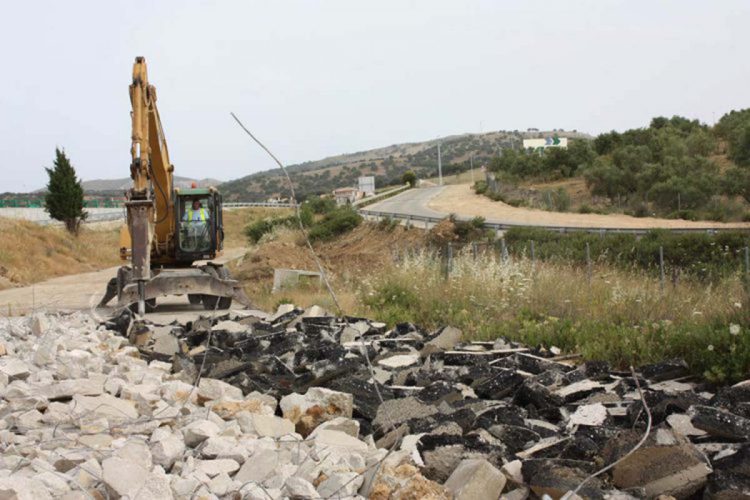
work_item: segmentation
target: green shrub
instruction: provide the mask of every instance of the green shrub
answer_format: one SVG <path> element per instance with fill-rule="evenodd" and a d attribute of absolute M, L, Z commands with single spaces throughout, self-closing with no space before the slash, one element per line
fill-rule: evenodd
<path fill-rule="evenodd" d="M 273 219 L 260 219 L 245 227 L 245 234 L 251 243 L 257 244 L 264 235 L 272 231 L 277 224 Z"/>
<path fill-rule="evenodd" d="M 695 221 L 700 220 L 700 216 L 695 212 L 697 211 L 684 209 L 684 210 L 675 211 L 667 215 L 668 218 L 673 219 L 679 219 Z"/>
<path fill-rule="evenodd" d="M 552 193 L 553 206 L 550 208 L 556 211 L 563 212 L 570 210 L 571 200 L 569 193 L 563 188 L 559 187 L 556 191 Z"/>
<path fill-rule="evenodd" d="M 307 204 L 303 204 L 300 208 L 299 214 L 301 219 L 303 227 L 309 227 L 313 224 L 314 220 L 314 215 L 315 211 L 311 206 Z"/>
<path fill-rule="evenodd" d="M 453 234 L 455 234 L 455 242 L 460 244 L 485 239 L 487 234 L 484 228 L 485 219 L 481 217 L 475 217 L 469 221 L 463 221 L 456 218 L 455 214 L 450 214 L 449 219 L 453 224 Z"/>
<path fill-rule="evenodd" d="M 485 222 L 485 218 L 480 216 L 475 216 L 477 217 L 472 218 L 470 222 L 472 226 L 478 229 L 482 229 L 484 226 Z"/>
<path fill-rule="evenodd" d="M 412 170 L 408 170 L 402 175 L 402 179 L 401 179 L 403 184 L 407 184 L 408 183 L 412 188 L 416 185 L 417 177 L 414 171 Z"/>
<path fill-rule="evenodd" d="M 635 207 L 632 213 L 632 216 L 640 218 L 646 217 L 650 217 L 650 212 L 648 206 L 642 203 L 638 203 Z"/>
<path fill-rule="evenodd" d="M 399 224 L 399 220 L 391 217 L 386 217 L 381 219 L 380 219 L 376 226 L 379 230 L 383 231 L 392 232 Z"/>
<path fill-rule="evenodd" d="M 476 194 L 486 194 L 487 191 L 489 186 L 488 185 L 486 181 L 482 180 L 475 182 L 474 186 L 474 190 Z"/>
<path fill-rule="evenodd" d="M 340 207 L 324 215 L 323 219 L 313 224 L 309 229 L 308 234 L 311 241 L 325 241 L 352 230 L 358 226 L 362 221 L 362 217 L 353 209 L 349 207 Z"/>
<path fill-rule="evenodd" d="M 249 241 L 253 244 L 257 244 L 265 234 L 272 232 L 276 227 L 283 226 L 298 228 L 299 224 L 296 215 L 289 215 L 291 216 L 260 219 L 253 222 L 245 227 L 244 232 Z M 306 218 L 305 213 L 301 210 L 300 215 L 303 221 L 303 225 Z"/>
<path fill-rule="evenodd" d="M 319 196 L 317 197 L 312 197 L 303 203 L 302 208 L 304 209 L 308 209 L 314 214 L 322 215 L 330 212 L 336 209 L 336 203 L 334 199 L 330 198 L 324 198 Z"/>

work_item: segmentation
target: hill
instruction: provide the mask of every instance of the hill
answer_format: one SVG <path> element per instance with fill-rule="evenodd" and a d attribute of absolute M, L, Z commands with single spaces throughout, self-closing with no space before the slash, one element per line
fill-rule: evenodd
<path fill-rule="evenodd" d="M 132 185 L 132 180 L 128 177 L 119 179 L 98 179 L 83 181 L 82 184 L 85 192 L 121 191 L 129 189 Z M 222 182 L 218 180 L 209 178 L 199 180 L 178 176 L 174 176 L 175 187 L 186 188 L 190 187 L 193 182 L 197 183 L 199 187 L 217 186 Z"/>
<path fill-rule="evenodd" d="M 561 130 L 547 131 L 527 131 L 529 132 L 509 131 L 454 135 L 421 142 L 403 143 L 375 149 L 339 155 L 286 167 L 294 180 L 298 198 L 303 199 L 310 195 L 328 193 L 336 188 L 354 185 L 360 175 L 375 175 L 377 187 L 400 184 L 402 174 L 409 169 L 414 170 L 421 179 L 437 175 L 437 143 L 441 144 L 443 174 L 447 175 L 468 170 L 472 156 L 476 165 L 487 164 L 503 148 L 518 147 L 523 139 L 555 135 L 571 138 L 590 138 L 585 134 L 575 131 L 569 132 Z M 257 173 L 222 184 L 220 189 L 228 201 L 263 201 L 270 197 L 287 197 L 288 193 L 281 173 L 277 169 Z"/>

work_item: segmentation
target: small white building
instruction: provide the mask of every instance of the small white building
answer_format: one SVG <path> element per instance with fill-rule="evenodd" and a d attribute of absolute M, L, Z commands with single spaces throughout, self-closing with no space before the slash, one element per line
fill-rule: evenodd
<path fill-rule="evenodd" d="M 365 197 L 369 196 L 373 196 L 375 193 L 375 176 L 363 176 L 358 178 L 358 183 L 359 191 L 363 192 Z"/>
<path fill-rule="evenodd" d="M 363 193 L 356 188 L 350 187 L 343 188 L 338 188 L 333 191 L 333 195 L 337 205 L 341 206 L 353 203 L 359 199 L 363 198 Z"/>

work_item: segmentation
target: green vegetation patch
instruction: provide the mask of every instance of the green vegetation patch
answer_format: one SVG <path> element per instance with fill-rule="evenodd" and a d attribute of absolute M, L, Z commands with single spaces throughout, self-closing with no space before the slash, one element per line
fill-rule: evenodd
<path fill-rule="evenodd" d="M 490 169 L 502 178 L 505 183 L 529 179 L 548 181 L 583 176 L 591 194 L 608 200 L 626 213 L 636 216 L 661 216 L 673 218 L 725 220 L 743 220 L 747 209 L 736 202 L 735 198 L 750 203 L 750 109 L 729 112 L 713 127 L 680 116 L 653 118 L 648 127 L 603 133 L 592 140 L 571 140 L 567 149 L 551 147 L 541 151 L 507 150 L 491 161 Z M 550 193 L 542 196 L 549 209 L 568 210 L 569 200 L 553 200 Z M 716 161 L 723 157 L 730 166 L 722 169 Z M 485 186 L 477 185 L 477 192 L 491 194 Z"/>
<path fill-rule="evenodd" d="M 744 251 L 749 241 L 749 234 L 741 232 L 721 232 L 714 235 L 703 233 L 690 233 L 682 234 L 661 230 L 654 230 L 641 237 L 630 234 L 562 233 L 536 228 L 511 228 L 504 235 L 510 254 L 528 254 L 533 240 L 535 257 L 540 260 L 561 261 L 586 265 L 586 245 L 588 244 L 592 262 L 613 264 L 621 268 L 635 268 L 658 271 L 661 247 L 665 265 L 670 271 L 677 270 L 699 278 L 714 279 L 736 272 L 743 265 Z"/>
<path fill-rule="evenodd" d="M 302 224 L 307 230 L 311 241 L 324 241 L 354 229 L 362 222 L 362 218 L 352 207 L 337 207 L 333 200 L 324 198 L 315 197 L 303 203 L 300 209 L 300 217 Z M 276 217 L 260 219 L 253 222 L 245 228 L 245 233 L 249 241 L 253 244 L 257 244 L 265 234 L 271 233 L 276 227 L 298 227 L 299 223 L 296 214 L 284 217 Z"/>

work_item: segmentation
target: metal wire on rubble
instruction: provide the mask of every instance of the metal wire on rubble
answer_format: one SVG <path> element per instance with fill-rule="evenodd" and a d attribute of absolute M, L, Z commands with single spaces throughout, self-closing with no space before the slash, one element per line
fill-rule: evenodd
<path fill-rule="evenodd" d="M 336 308 L 338 316 L 342 318 L 346 327 L 350 327 L 348 319 L 329 280 L 326 272 L 309 238 L 308 232 L 303 223 L 300 212 L 300 204 L 296 202 L 296 194 L 291 177 L 282 162 L 248 129 L 244 125 L 234 113 L 230 112 L 232 117 L 248 136 L 264 150 L 274 161 L 282 171 L 286 179 L 294 207 L 295 217 L 308 249 L 315 262 L 327 290 Z M 361 337 L 361 351 L 365 359 L 368 370 L 373 381 L 373 385 L 380 404 L 384 411 L 384 416 L 391 430 L 396 428 L 388 410 L 384 405 L 385 401 L 380 391 L 364 338 Z M 375 477 L 377 476 L 380 466 L 400 442 L 400 438 L 395 440 L 385 456 L 376 463 Z M 342 486 L 331 496 L 333 497 L 350 483 L 358 476 L 356 476 Z"/>
<path fill-rule="evenodd" d="M 639 393 L 643 408 L 647 415 L 647 425 L 644 434 L 641 439 L 630 451 L 614 462 L 597 471 L 584 479 L 573 491 L 566 493 L 560 500 L 570 500 L 576 497 L 578 493 L 588 481 L 606 472 L 625 460 L 639 449 L 646 441 L 650 433 L 652 425 L 652 415 L 649 407 L 647 403 L 638 378 L 633 366 L 631 364 L 630 369 Z"/>

